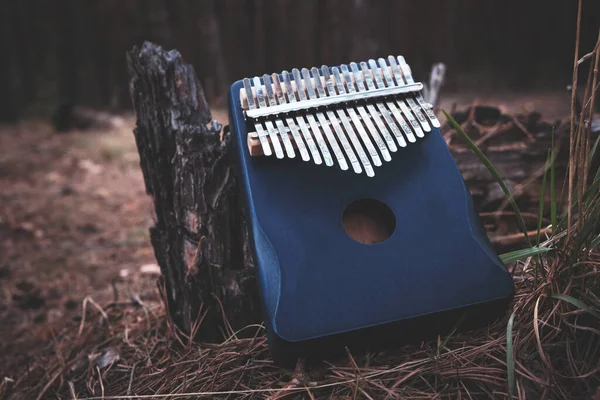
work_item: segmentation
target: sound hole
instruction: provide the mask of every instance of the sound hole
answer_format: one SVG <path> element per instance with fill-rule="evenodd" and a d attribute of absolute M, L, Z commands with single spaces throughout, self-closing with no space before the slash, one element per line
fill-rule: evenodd
<path fill-rule="evenodd" d="M 349 236 L 358 242 L 365 244 L 374 244 L 382 242 L 389 238 L 394 232 L 396 225 L 396 219 L 394 214 L 390 208 L 385 204 L 377 200 L 369 198 L 365 198 L 355 201 L 347 206 L 343 213 L 342 222 L 345 230 Z"/>

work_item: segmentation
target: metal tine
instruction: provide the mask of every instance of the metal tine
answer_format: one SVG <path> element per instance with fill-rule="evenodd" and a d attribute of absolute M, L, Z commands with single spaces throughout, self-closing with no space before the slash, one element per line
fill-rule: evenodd
<path fill-rule="evenodd" d="M 267 134 L 264 129 L 261 122 L 255 122 L 254 127 L 257 133 L 265 156 L 272 156 L 272 151 L 267 138 Z M 246 93 L 249 109 L 256 109 L 257 107 L 254 101 L 254 97 L 252 89 L 250 79 L 246 77 L 243 81 L 244 88 Z"/>
<path fill-rule="evenodd" d="M 391 156 L 381 136 L 378 131 L 373 124 L 369 115 L 363 105 L 355 105 L 355 106 L 362 118 L 362 120 L 367 127 L 372 137 L 375 141 L 385 161 L 391 161 Z M 352 81 L 348 67 L 343 63 L 340 68 L 342 72 L 350 93 L 357 92 Z"/>
<path fill-rule="evenodd" d="M 335 111 L 353 145 L 364 168 L 367 175 L 371 177 L 374 176 L 374 171 L 370 161 L 348 118 L 347 114 L 343 108 L 336 108 Z M 329 96 L 336 96 L 336 91 L 333 78 L 327 66 L 323 65 L 321 68 Z M 363 140 L 364 142 L 365 138 L 368 143 L 367 148 L 371 148 L 377 158 L 378 156 L 365 132 Z M 331 121 L 336 123 L 334 112 L 328 109 L 328 115 Z M 341 86 L 340 93 L 345 93 L 345 89 Z M 378 165 L 382 165 L 380 161 Z"/>
<path fill-rule="evenodd" d="M 366 107 L 369 112 L 371 118 L 374 120 L 377 127 L 383 136 L 391 152 L 396 152 L 397 148 L 395 142 L 385 124 L 382 120 L 375 108 L 371 103 L 372 102 L 367 102 Z M 359 92 L 364 92 L 366 91 L 364 79 L 358 66 L 355 62 L 350 63 L 350 68 L 355 78 Z"/>
<path fill-rule="evenodd" d="M 361 121 L 355 111 L 352 107 L 348 107 L 346 110 L 352 121 L 356 130 L 358 130 L 360 137 L 367 148 L 367 149 L 375 166 L 381 166 L 382 164 L 380 157 L 372 143 L 369 136 L 363 127 Z M 346 90 L 340 74 L 340 71 L 338 67 L 333 67 L 332 70 L 333 74 L 333 78 L 337 87 L 339 93 L 345 94 Z M 353 129 L 351 126 L 350 128 L 352 131 Z"/>
<path fill-rule="evenodd" d="M 267 120 L 265 123 L 270 139 L 275 151 L 276 157 L 280 159 L 284 157 L 283 150 L 280 143 L 278 138 L 274 127 L 271 121 Z M 254 86 L 256 90 L 257 97 L 258 103 L 260 107 L 265 107 L 267 106 L 262 90 L 262 85 L 259 77 L 254 77 Z"/>
<path fill-rule="evenodd" d="M 404 133 L 409 142 L 415 142 L 416 138 L 413 133 L 411 128 L 406 121 L 406 119 L 402 116 L 402 112 L 398 108 L 393 100 L 388 100 L 385 104 L 389 109 Z M 378 88 L 385 87 L 387 85 L 383 82 L 384 74 L 378 70 L 379 66 L 374 59 L 369 59 L 369 65 L 373 74 L 375 78 L 375 82 Z M 388 81 L 388 86 L 390 83 Z"/>
<path fill-rule="evenodd" d="M 249 109 L 256 109 L 256 106 L 254 100 L 254 96 L 251 87 L 251 83 L 249 78 L 244 78 L 243 81 L 243 85 L 246 93 L 248 105 Z"/>
<path fill-rule="evenodd" d="M 406 101 L 419 121 L 424 131 L 428 132 L 432 130 L 426 117 L 423 115 L 422 110 L 417 104 L 414 99 L 412 95 L 406 96 Z M 403 75 L 399 68 L 395 58 L 393 56 L 389 56 L 388 58 L 393 74 L 398 86 L 402 86 L 408 84 L 404 79 Z"/>
<path fill-rule="evenodd" d="M 304 138 L 306 141 L 307 146 L 312 156 L 314 163 L 318 165 L 322 164 L 322 160 L 315 143 L 309 131 L 305 121 L 302 116 L 297 116 L 296 120 Z M 288 98 L 290 102 L 297 102 L 296 96 L 291 83 L 290 78 L 288 71 L 283 70 L 282 75 L 284 80 L 284 84 L 286 87 Z M 288 124 L 290 119 L 292 118 L 288 118 Z"/>
<path fill-rule="evenodd" d="M 307 113 L 305 116 L 307 119 L 314 135 L 316 139 L 317 144 L 320 150 L 326 165 L 331 167 L 333 164 L 333 160 L 319 128 L 314 117 L 311 113 Z M 299 92 L 300 101 L 306 101 L 307 99 L 305 91 L 305 86 L 302 77 L 300 76 L 300 72 L 297 68 L 293 68 L 292 72 L 296 86 L 298 94 Z"/>
<path fill-rule="evenodd" d="M 295 158 L 295 153 L 292 144 L 282 123 L 279 118 L 274 121 L 277 126 L 277 131 L 279 131 L 279 139 L 283 142 L 286 152 L 287 156 L 290 158 Z M 266 91 L 269 104 L 272 106 L 277 104 L 271 82 L 271 78 L 268 74 L 264 74 L 263 79 Z M 273 126 L 272 121 L 266 121 L 267 127 Z M 276 129 L 273 127 L 274 131 Z"/>
<path fill-rule="evenodd" d="M 309 155 L 304 142 L 301 136 L 298 128 L 292 118 L 286 117 L 285 121 L 288 126 L 288 128 L 291 132 L 298 149 L 299 149 L 301 157 L 304 161 L 310 161 L 310 155 Z M 285 94 L 282 89 L 278 74 L 274 73 L 272 75 L 273 85 L 275 96 L 279 104 L 287 103 L 287 98 L 286 100 Z M 277 119 L 275 122 L 279 130 L 281 135 L 285 134 L 286 138 L 288 136 L 286 129 L 281 119 Z"/>
<path fill-rule="evenodd" d="M 416 142 L 416 138 L 413 133 L 411 128 L 406 121 L 401 112 L 396 105 L 393 100 L 390 100 L 385 103 L 398 123 L 401 127 L 404 134 L 409 142 Z M 378 69 L 379 67 L 375 60 L 371 59 L 369 61 L 369 65 L 373 74 L 375 78 L 375 82 L 378 88 L 384 87 L 386 86 L 383 81 L 383 77 Z"/>
<path fill-rule="evenodd" d="M 429 104 L 426 103 L 423 97 L 420 92 L 417 92 L 416 99 L 419 104 L 425 112 L 430 120 L 433 126 L 437 128 L 442 127 L 437 117 L 433 111 Z M 411 73 L 410 69 L 403 56 L 398 56 L 398 62 L 405 79 L 409 84 L 414 83 L 414 80 Z"/>
<path fill-rule="evenodd" d="M 398 143 L 402 148 L 407 146 L 405 139 L 402 135 L 401 130 L 396 123 L 393 118 L 389 110 L 386 108 L 384 103 L 380 102 L 376 102 L 375 104 L 382 115 L 395 136 Z M 371 76 L 371 71 L 368 66 L 366 62 L 362 61 L 360 65 L 362 70 L 367 87 L 367 90 L 371 90 L 376 89 L 376 87 Z M 379 79 L 380 84 L 381 85 L 377 87 L 383 87 L 383 84 L 379 75 L 375 69 L 374 75 L 376 76 L 375 80 Z"/>
<path fill-rule="evenodd" d="M 315 114 L 320 123 L 320 127 L 324 132 L 336 158 L 342 170 L 347 170 L 348 166 L 347 162 L 335 138 L 323 113 L 318 110 Z M 310 71 L 306 68 L 302 68 L 302 74 L 307 90 L 309 99 L 317 99 L 317 96 L 311 82 L 311 76 Z M 314 124 L 311 122 L 311 126 L 313 127 L 313 131 L 320 131 L 319 127 L 314 118 L 309 113 L 309 121 L 314 120 Z M 320 76 L 318 74 L 314 76 L 315 81 L 320 81 Z"/>
<path fill-rule="evenodd" d="M 354 172 L 358 174 L 362 172 L 362 169 L 358 160 L 350 144 L 334 114 L 330 109 L 325 109 L 326 118 L 324 122 L 319 118 L 322 125 L 331 124 L 349 160 L 352 165 Z M 322 85 L 320 73 L 318 68 L 314 67 L 311 70 L 315 83 L 317 93 L 319 98 L 328 97 Z M 323 115 L 321 112 L 317 115 Z"/>
<path fill-rule="evenodd" d="M 399 106 L 401 110 L 408 120 L 413 129 L 417 136 L 421 137 L 425 135 L 424 134 L 420 125 L 413 115 L 405 102 L 401 99 L 396 99 L 395 103 Z M 383 58 L 379 58 L 378 61 L 379 64 L 383 73 L 384 79 L 388 87 L 389 86 L 395 86 L 395 83 L 388 70 L 388 66 Z M 416 141 L 415 137 L 411 134 L 412 137 L 408 136 L 409 141 L 413 142 Z"/>
<path fill-rule="evenodd" d="M 272 151 L 267 138 L 267 134 L 264 130 L 262 123 L 256 122 L 254 125 L 258 135 L 261 145 L 263 152 L 266 156 L 272 156 Z M 254 96 L 251 85 L 251 82 L 249 78 L 244 78 L 243 83 L 244 88 L 246 93 L 249 109 L 256 109 L 257 107 L 254 100 Z"/>

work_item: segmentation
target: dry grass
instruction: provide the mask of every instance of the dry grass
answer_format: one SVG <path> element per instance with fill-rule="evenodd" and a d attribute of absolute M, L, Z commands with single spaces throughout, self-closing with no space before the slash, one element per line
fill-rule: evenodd
<path fill-rule="evenodd" d="M 303 398 L 508 398 L 507 349 L 507 324 L 509 315 L 485 329 L 391 351 L 348 358 L 294 374 L 276 367 L 270 360 L 264 332 L 259 328 L 255 337 L 246 339 L 231 338 L 223 343 L 213 345 L 192 343 L 176 331 L 165 315 L 161 302 L 146 304 L 138 302 L 108 304 L 103 308 L 88 301 L 86 316 L 80 326 L 67 329 L 58 336 L 45 355 L 15 381 L 2 383 L 0 394 L 21 393 L 16 398 L 32 399 L 37 398 L 196 398 L 204 396 L 212 398 L 280 398 L 294 394 Z M 577 275 L 560 255 L 543 258 L 544 272 L 535 266 L 534 258 L 519 265 L 516 299 L 513 306 L 514 318 L 512 334 L 513 341 L 515 394 L 521 398 L 562 398 L 566 399 L 589 398 L 600 384 L 598 360 L 600 351 L 599 315 L 589 314 L 568 302 L 551 298 L 552 292 L 600 303 L 597 294 L 600 257 L 591 254 L 577 268 Z"/>

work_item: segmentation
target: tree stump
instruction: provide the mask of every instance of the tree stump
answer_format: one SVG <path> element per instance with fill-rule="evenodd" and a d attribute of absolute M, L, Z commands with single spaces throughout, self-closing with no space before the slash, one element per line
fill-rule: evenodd
<path fill-rule="evenodd" d="M 151 228 L 150 235 L 156 258 L 162 272 L 160 284 L 166 298 L 169 317 L 183 333 L 207 341 L 218 341 L 230 335 L 237 329 L 261 321 L 253 267 L 246 250 L 247 236 L 229 154 L 229 135 L 221 135 L 221 124 L 213 120 L 201 86 L 191 65 L 186 64 L 177 50 L 166 51 L 154 44 L 147 42 L 140 48 L 134 47 L 127 55 L 131 97 L 136 117 L 135 137 L 147 193 L 153 197 L 157 223 Z"/>

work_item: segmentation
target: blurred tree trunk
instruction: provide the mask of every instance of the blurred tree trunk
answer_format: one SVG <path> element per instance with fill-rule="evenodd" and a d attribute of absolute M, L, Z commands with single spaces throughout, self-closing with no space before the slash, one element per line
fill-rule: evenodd
<path fill-rule="evenodd" d="M 207 94 L 209 98 L 221 100 L 226 97 L 226 89 L 228 85 L 228 75 L 227 66 L 224 61 L 220 26 L 220 22 L 216 15 L 215 0 L 209 0 L 197 5 L 199 12 L 192 15 L 197 15 L 197 25 L 201 27 L 201 38 L 200 43 L 206 46 L 205 51 L 206 57 L 203 58 L 207 61 L 202 67 L 209 72 L 213 78 L 209 80 L 210 84 Z"/>
<path fill-rule="evenodd" d="M 15 55 L 12 50 L 13 48 L 10 37 L 12 33 L 10 17 L 10 13 L 5 10 L 0 15 L 0 54 L 2 54 L 2 61 L 0 61 L 0 121 L 14 121 L 18 115 L 18 109 L 16 91 L 14 87 L 16 81 L 13 72 L 13 68 Z M 5 8 L 9 6 L 5 5 Z"/>
<path fill-rule="evenodd" d="M 56 109 L 59 104 L 123 110 L 129 106 L 126 67 L 122 56 L 135 43 L 150 40 L 183 51 L 204 84 L 208 100 L 222 106 L 229 83 L 245 76 L 275 72 L 296 67 L 331 65 L 400 53 L 407 58 L 417 79 L 426 81 L 434 61 L 448 63 L 445 91 L 516 90 L 563 89 L 570 82 L 577 10 L 577 2 L 560 2 L 551 6 L 542 0 L 491 2 L 461 0 L 433 3 L 404 0 L 223 0 L 144 0 L 88 2 L 69 0 L 47 2 L 31 1 L 4 1 L 0 10 L 2 61 L 0 68 L 0 89 L 11 98 L 1 100 L 0 118 L 23 116 L 25 109 L 35 115 L 42 110 Z M 600 0 L 587 0 L 583 2 L 581 53 L 591 51 L 596 41 Z"/>
<path fill-rule="evenodd" d="M 57 53 L 58 69 L 58 92 L 57 111 L 55 115 L 55 126 L 57 130 L 64 131 L 71 128 L 72 113 L 74 108 L 78 102 L 78 88 L 79 59 L 76 50 L 76 43 L 75 39 L 77 34 L 75 27 L 76 19 L 73 0 L 60 0 L 55 9 L 58 33 L 57 38 Z"/>

